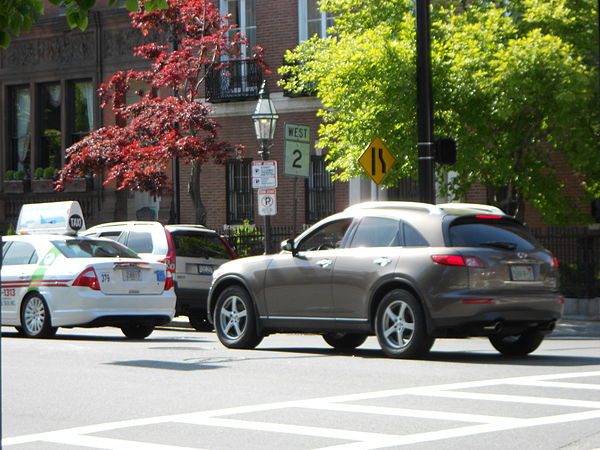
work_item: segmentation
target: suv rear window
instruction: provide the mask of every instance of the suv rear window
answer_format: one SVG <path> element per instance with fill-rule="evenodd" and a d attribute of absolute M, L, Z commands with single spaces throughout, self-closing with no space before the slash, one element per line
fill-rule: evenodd
<path fill-rule="evenodd" d="M 214 234 L 191 232 L 183 232 L 173 232 L 172 236 L 174 240 L 176 256 L 185 257 L 197 257 L 231 260 L 232 257 L 228 249 L 218 235 Z"/>
<path fill-rule="evenodd" d="M 478 221 L 474 220 L 469 222 L 457 221 L 450 226 L 450 246 L 457 247 L 487 247 L 511 250 L 525 251 L 540 248 L 540 246 L 527 230 L 526 228 L 518 223 L 510 221 Z"/>

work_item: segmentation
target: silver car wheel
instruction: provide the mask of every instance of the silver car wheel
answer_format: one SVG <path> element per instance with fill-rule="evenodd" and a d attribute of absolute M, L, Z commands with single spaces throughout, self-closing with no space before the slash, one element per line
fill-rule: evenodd
<path fill-rule="evenodd" d="M 385 310 L 382 319 L 382 327 L 383 335 L 391 348 L 401 349 L 407 346 L 411 341 L 414 335 L 415 323 L 414 314 L 410 306 L 405 302 L 400 299 L 389 304 Z"/>
<path fill-rule="evenodd" d="M 220 311 L 220 321 L 221 329 L 228 339 L 239 339 L 245 330 L 248 312 L 242 299 L 237 296 L 230 296 L 224 303 Z"/>
<path fill-rule="evenodd" d="M 33 297 L 26 303 L 23 315 L 24 323 L 23 325 L 31 335 L 35 335 L 39 334 L 43 327 L 46 319 L 46 313 L 45 306 L 39 297 Z"/>

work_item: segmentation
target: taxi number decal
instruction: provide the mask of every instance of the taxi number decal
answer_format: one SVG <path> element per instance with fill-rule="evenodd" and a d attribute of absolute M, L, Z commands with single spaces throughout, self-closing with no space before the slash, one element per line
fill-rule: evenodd
<path fill-rule="evenodd" d="M 110 283 L 110 274 L 108 273 L 101 273 L 100 275 L 102 284 L 103 283 Z"/>
<path fill-rule="evenodd" d="M 14 297 L 16 294 L 16 289 L 12 288 L 3 288 L 2 291 L 2 296 L 10 297 Z"/>

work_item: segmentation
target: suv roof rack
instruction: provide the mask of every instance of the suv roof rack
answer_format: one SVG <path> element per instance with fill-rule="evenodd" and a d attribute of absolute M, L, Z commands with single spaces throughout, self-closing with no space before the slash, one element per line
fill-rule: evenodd
<path fill-rule="evenodd" d="M 507 214 L 497 207 L 489 205 L 469 203 L 445 203 L 436 205 L 427 203 L 415 202 L 393 201 L 370 201 L 349 206 L 345 211 L 353 211 L 363 209 L 400 209 L 425 212 L 431 214 L 460 214 L 479 213 L 496 214 L 506 216 Z"/>
<path fill-rule="evenodd" d="M 426 203 L 414 202 L 392 201 L 372 201 L 368 202 L 360 203 L 349 206 L 345 211 L 352 211 L 362 209 L 402 209 L 425 212 L 432 214 L 441 214 L 441 210 L 435 205 Z"/>

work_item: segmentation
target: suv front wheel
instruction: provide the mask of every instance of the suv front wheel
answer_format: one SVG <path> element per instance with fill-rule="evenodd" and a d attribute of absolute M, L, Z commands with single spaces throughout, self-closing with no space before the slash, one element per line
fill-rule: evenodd
<path fill-rule="evenodd" d="M 386 294 L 377 308 L 375 328 L 377 337 L 381 348 L 387 356 L 397 358 L 415 358 L 426 354 L 433 344 L 435 339 L 427 334 L 424 313 L 420 302 L 410 293 L 401 289 L 395 289 Z"/>
<path fill-rule="evenodd" d="M 222 344 L 229 348 L 242 349 L 250 349 L 254 348 L 262 341 L 262 337 L 257 332 L 255 311 L 252 300 L 246 290 L 237 286 L 233 286 L 224 290 L 219 296 L 216 305 L 214 315 L 214 324 L 216 333 Z"/>

